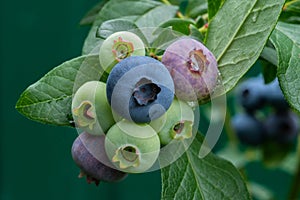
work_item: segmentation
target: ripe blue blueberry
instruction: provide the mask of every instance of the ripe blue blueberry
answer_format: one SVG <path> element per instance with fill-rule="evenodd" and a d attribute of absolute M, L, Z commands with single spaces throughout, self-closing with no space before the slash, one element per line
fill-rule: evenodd
<path fill-rule="evenodd" d="M 131 56 L 119 62 L 111 71 L 107 80 L 107 87 L 106 91 L 108 100 L 114 112 L 126 119 L 132 121 L 139 123 L 145 123 L 157 118 L 164 114 L 166 110 L 170 107 L 174 97 L 174 83 L 166 67 L 159 61 L 147 56 Z"/>
<path fill-rule="evenodd" d="M 266 103 L 266 96 L 268 92 L 264 83 L 263 76 L 260 76 L 256 77 L 250 78 L 243 82 L 237 87 L 236 91 L 237 101 L 243 106 L 246 111 L 251 113 L 257 110 L 262 108 Z"/>
<path fill-rule="evenodd" d="M 122 180 L 126 177 L 126 173 L 114 169 L 106 154 L 104 145 L 105 141 L 105 135 L 100 135 L 98 136 L 92 135 L 86 132 L 83 132 L 77 137 L 73 143 L 71 153 L 72 153 L 72 157 L 74 161 L 78 166 L 81 170 L 79 177 L 87 176 L 86 177 L 88 183 L 95 182 L 96 185 L 98 185 L 100 181 L 110 182 L 114 182 Z"/>
<path fill-rule="evenodd" d="M 278 79 L 276 78 L 275 80 L 270 83 L 266 85 L 266 90 L 267 92 L 265 93 L 266 97 L 265 98 L 268 104 L 272 105 L 276 110 L 280 111 L 284 111 L 289 109 L 289 106 L 286 100 L 285 99 L 283 94 L 279 85 Z"/>
<path fill-rule="evenodd" d="M 239 114 L 233 117 L 231 124 L 232 124 L 232 127 L 241 143 L 254 146 L 262 144 L 264 142 L 265 134 L 265 130 L 262 122 L 261 122 L 252 115 L 247 113 L 242 113 L 244 114 Z"/>
<path fill-rule="evenodd" d="M 277 112 L 270 116 L 269 116 L 265 122 L 266 131 L 268 137 L 272 139 L 274 139 L 280 143 L 291 143 L 295 141 L 300 130 L 299 123 L 299 119 L 297 115 L 291 111 L 287 111 L 285 112 Z"/>

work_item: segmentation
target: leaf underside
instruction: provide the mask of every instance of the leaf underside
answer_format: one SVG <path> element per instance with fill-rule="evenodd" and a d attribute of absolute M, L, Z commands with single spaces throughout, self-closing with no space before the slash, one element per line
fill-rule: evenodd
<path fill-rule="evenodd" d="M 224 2 L 226 0 L 208 0 L 208 15 L 209 19 L 212 19 L 218 11 L 221 6 Z"/>
<path fill-rule="evenodd" d="M 278 60 L 277 76 L 279 80 L 281 88 L 287 100 L 291 106 L 299 112 L 300 112 L 300 76 L 299 72 L 300 66 L 300 25 L 292 24 L 288 24 L 283 22 L 279 22 L 273 32 L 270 38 L 276 49 L 277 50 Z"/>
<path fill-rule="evenodd" d="M 83 26 L 84 25 L 92 25 L 92 24 L 94 21 L 99 12 L 103 7 L 109 0 L 101 0 L 101 1 L 88 11 L 85 15 L 81 20 L 79 24 Z"/>

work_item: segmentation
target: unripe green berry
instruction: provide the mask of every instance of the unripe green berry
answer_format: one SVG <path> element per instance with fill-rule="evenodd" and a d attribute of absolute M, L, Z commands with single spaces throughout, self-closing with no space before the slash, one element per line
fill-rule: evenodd
<path fill-rule="evenodd" d="M 157 159 L 159 154 L 160 148 L 160 143 L 159 138 L 156 132 L 149 125 L 145 124 L 136 124 L 127 120 L 123 120 L 118 122 L 108 130 L 105 141 L 105 147 L 107 154 L 110 159 L 115 165 L 117 169 L 125 172 L 132 173 L 139 173 L 144 172 L 153 166 Z"/>
<path fill-rule="evenodd" d="M 136 34 L 126 31 L 121 31 L 113 34 L 106 38 L 100 48 L 99 57 L 100 62 L 101 66 L 105 71 L 109 73 L 115 64 L 128 57 L 133 55 L 136 56 L 144 56 L 145 54 L 145 47 L 143 42 Z"/>
<path fill-rule="evenodd" d="M 187 139 L 192 137 L 192 133 L 194 121 L 194 113 L 191 107 L 186 103 L 177 99 L 174 99 L 170 107 L 164 115 L 157 119 L 152 121 L 150 124 L 158 134 L 160 138 L 160 141 L 162 145 L 166 145 L 170 143 L 171 141 L 176 140 L 182 140 Z"/>
<path fill-rule="evenodd" d="M 103 134 L 115 123 L 110 106 L 107 101 L 106 94 L 106 84 L 102 82 L 96 81 L 91 81 L 83 84 L 76 92 L 73 98 L 72 103 L 72 112 L 74 120 L 76 127 L 80 128 L 85 131 L 91 134 L 95 135 L 99 135 Z"/>

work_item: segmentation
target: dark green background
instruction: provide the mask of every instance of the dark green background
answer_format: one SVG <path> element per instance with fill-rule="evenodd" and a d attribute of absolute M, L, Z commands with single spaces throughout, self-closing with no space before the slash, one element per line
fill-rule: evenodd
<path fill-rule="evenodd" d="M 0 9 L 1 21 L 0 41 L 1 47 L 0 53 L 1 75 L 1 123 L 0 146 L 0 200 L 7 200 L 76 200 L 89 199 L 114 200 L 139 199 L 152 200 L 159 199 L 161 186 L 159 172 L 149 173 L 138 175 L 131 175 L 121 183 L 113 184 L 103 183 L 99 186 L 89 185 L 82 179 L 77 178 L 79 170 L 72 161 L 70 150 L 73 140 L 77 137 L 77 132 L 71 128 L 48 126 L 31 121 L 19 114 L 14 108 L 15 104 L 23 90 L 36 81 L 54 67 L 67 60 L 80 55 L 83 42 L 89 28 L 77 25 L 81 18 L 97 0 L 80 0 L 76 1 L 66 0 L 38 1 L 40 0 L 14 1 L 1 1 Z"/>

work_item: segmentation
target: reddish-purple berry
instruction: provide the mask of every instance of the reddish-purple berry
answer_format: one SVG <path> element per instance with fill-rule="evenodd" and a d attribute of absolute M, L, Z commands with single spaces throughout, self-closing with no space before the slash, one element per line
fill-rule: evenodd
<path fill-rule="evenodd" d="M 95 136 L 97 135 L 92 135 L 86 132 L 83 132 L 76 138 L 73 144 L 72 149 L 72 155 L 73 159 L 78 166 L 81 170 L 79 177 L 87 176 L 86 177 L 88 183 L 95 182 L 96 185 L 98 185 L 100 181 L 110 182 L 114 182 L 119 181 L 126 177 L 126 173 L 119 171 L 111 167 L 112 165 L 107 156 L 105 150 L 104 143 L 105 139 L 105 135 Z"/>

